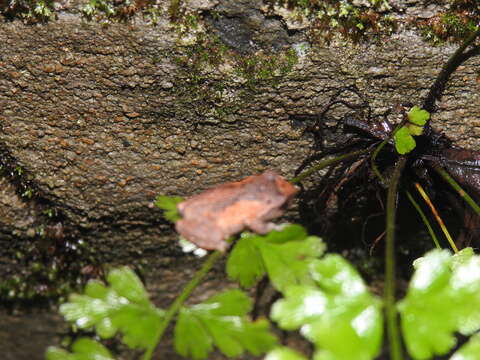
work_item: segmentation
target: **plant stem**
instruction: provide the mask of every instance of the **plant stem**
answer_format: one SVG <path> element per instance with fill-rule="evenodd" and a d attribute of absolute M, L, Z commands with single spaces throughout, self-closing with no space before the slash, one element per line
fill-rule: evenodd
<path fill-rule="evenodd" d="M 403 360 L 398 324 L 397 323 L 397 315 L 395 303 L 395 247 L 394 249 L 395 233 L 396 201 L 398 192 L 397 190 L 402 171 L 406 163 L 407 158 L 402 156 L 396 164 L 393 175 L 390 181 L 387 197 L 386 230 L 385 270 L 385 280 L 384 297 L 389 345 L 391 360 Z"/>
<path fill-rule="evenodd" d="M 435 245 L 438 249 L 442 249 L 437 238 L 425 214 L 418 204 L 414 199 L 410 192 L 407 189 L 406 193 L 407 197 L 414 207 L 419 214 L 431 237 Z"/>
<path fill-rule="evenodd" d="M 477 29 L 471 34 L 467 38 L 449 59 L 443 67 L 441 71 L 438 75 L 434 83 L 431 87 L 425 99 L 422 107 L 429 112 L 433 113 L 435 109 L 435 102 L 440 99 L 441 95 L 450 76 L 468 56 L 464 52 L 467 47 L 471 45 L 480 34 L 480 27 L 477 26 Z"/>
<path fill-rule="evenodd" d="M 152 357 L 155 349 L 159 343 L 167 328 L 170 323 L 183 304 L 216 262 L 223 254 L 221 251 L 215 251 L 209 255 L 209 256 L 200 269 L 195 274 L 191 280 L 184 288 L 180 295 L 175 300 L 166 313 L 163 321 L 161 324 L 157 334 L 156 339 L 153 344 L 145 353 L 142 360 L 150 360 Z"/>
<path fill-rule="evenodd" d="M 356 156 L 360 155 L 369 151 L 371 149 L 364 149 L 345 154 L 341 156 L 335 157 L 336 158 L 325 159 L 321 161 L 316 165 L 295 177 L 288 181 L 294 184 L 299 182 L 316 172 L 325 168 L 329 166 Z"/>
<path fill-rule="evenodd" d="M 374 173 L 380 181 L 381 185 L 386 186 L 386 182 L 384 177 L 382 175 L 378 169 L 376 165 L 376 159 L 378 155 L 382 149 L 390 140 L 394 138 L 395 135 L 399 130 L 402 127 L 408 122 L 408 119 L 405 115 L 404 118 L 399 124 L 397 124 L 393 131 L 389 134 L 387 138 L 385 139 L 377 146 L 372 154 L 371 159 L 371 167 Z"/>
<path fill-rule="evenodd" d="M 457 191 L 457 192 L 470 206 L 475 212 L 476 214 L 480 216 L 480 207 L 458 183 L 448 174 L 448 172 L 439 166 L 438 165 L 434 165 L 433 167 L 436 172 L 440 175 L 441 175 L 444 180 L 448 182 L 453 189 Z"/>
<path fill-rule="evenodd" d="M 415 183 L 415 188 L 416 186 L 417 190 L 430 208 L 432 213 L 448 241 L 450 245 L 455 253 L 458 253 L 458 249 L 451 236 L 446 226 L 435 207 L 426 193 L 419 183 Z"/>

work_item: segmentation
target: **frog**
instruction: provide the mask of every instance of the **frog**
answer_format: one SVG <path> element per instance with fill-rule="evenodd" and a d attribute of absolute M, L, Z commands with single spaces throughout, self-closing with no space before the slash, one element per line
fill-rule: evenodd
<path fill-rule="evenodd" d="M 274 170 L 267 170 L 260 174 L 248 176 L 242 180 L 222 184 L 191 197 L 177 204 L 177 209 L 182 218 L 176 222 L 176 230 L 184 238 L 199 247 L 208 250 L 218 250 L 224 253 L 231 245 L 226 240 L 246 229 L 258 234 L 265 234 L 280 227 L 269 221 L 282 215 L 284 211 L 300 189 L 286 180 Z"/>

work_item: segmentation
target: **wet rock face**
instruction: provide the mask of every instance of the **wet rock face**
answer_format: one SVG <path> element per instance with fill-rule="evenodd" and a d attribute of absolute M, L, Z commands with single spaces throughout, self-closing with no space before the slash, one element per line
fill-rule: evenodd
<path fill-rule="evenodd" d="M 289 159 L 300 160 L 303 155 L 288 143 L 288 138 L 307 150 L 309 141 L 301 138 L 301 129 L 292 129 L 284 111 L 274 113 L 270 95 L 257 99 L 255 105 L 229 114 L 228 119 L 212 120 L 194 104 L 202 102 L 203 88 L 188 86 L 191 74 L 179 68 L 175 62 L 178 50 L 175 46 L 176 34 L 161 27 L 112 25 L 107 29 L 95 24 L 86 25 L 66 21 L 33 28 L 17 23 L 3 24 L 0 33 L 4 40 L 0 46 L 2 51 L 0 86 L 0 141 L 32 180 L 42 197 L 55 204 L 70 222 L 86 229 L 94 228 L 102 223 L 141 226 L 158 222 L 159 212 L 152 211 L 151 202 L 159 194 L 187 195 L 217 183 L 240 178 L 272 166 L 291 173 L 296 164 Z M 235 84 L 228 92 L 236 102 L 241 103 Z M 31 231 L 27 225 L 21 225 L 24 232 Z"/>
<path fill-rule="evenodd" d="M 347 43 L 303 47 L 293 71 L 273 82 L 258 81 L 249 87 L 229 61 L 200 69 L 201 74 L 191 72 L 194 67 L 177 60 L 193 48 L 180 46 L 177 32 L 163 18 L 155 28 L 139 21 L 132 25 L 114 24 L 107 27 L 94 23 L 84 23 L 74 15 L 66 15 L 47 25 L 25 26 L 19 22 L 0 23 L 0 147 L 5 148 L 32 183 L 39 196 L 23 196 L 9 176 L 0 176 L 0 260 L 2 272 L 12 260 L 13 242 L 17 247 L 37 241 L 35 229 L 45 221 L 45 203 L 51 204 L 62 214 L 67 234 L 84 240 L 109 263 L 134 265 L 148 262 L 147 283 L 152 294 L 158 294 L 158 303 L 167 306 L 178 291 L 178 280 L 186 282 L 199 262 L 184 256 L 177 248 L 173 229 L 152 206 L 152 200 L 159 194 L 188 196 L 205 188 L 273 168 L 288 178 L 311 151 L 312 139 L 305 131 L 308 123 L 291 120 L 290 115 L 318 114 L 337 89 L 355 84 L 378 113 L 400 102 L 419 104 L 455 46 L 433 48 L 412 32 L 397 33 L 386 41 L 354 45 Z M 258 49 L 274 50 L 304 42 L 303 30 L 287 31 L 281 18 L 264 14 L 259 1 L 191 0 L 189 5 L 205 12 L 208 33 L 214 33 L 238 54 L 255 55 Z M 433 118 L 433 125 L 464 147 L 478 149 L 480 141 L 480 84 L 477 77 L 480 66 L 479 57 L 473 58 L 455 73 Z M 40 329 L 36 334 L 50 333 L 23 357 L 12 347 L 12 359 L 31 358 L 31 353 L 42 354 L 56 332 Z M 391 1 L 399 4 L 394 10 L 409 17 L 420 1 Z M 219 271 L 214 277 L 220 279 L 212 288 L 216 290 L 226 284 Z M 207 15 L 216 10 L 218 17 Z"/>
<path fill-rule="evenodd" d="M 446 59 L 456 47 L 432 48 L 411 32 L 392 36 L 389 42 L 351 46 L 312 47 L 303 52 L 294 70 L 274 86 L 267 82 L 257 82 L 253 91 L 244 89 L 235 72 L 225 73 L 219 68 L 228 68 L 229 63 L 203 72 L 204 82 L 195 81 L 190 68 L 179 65 L 177 58 L 186 49 L 177 46 L 177 34 L 166 24 L 155 27 L 140 24 L 135 26 L 114 25 L 104 28 L 96 24 L 85 24 L 69 19 L 43 26 L 26 27 L 16 22 L 1 25 L 0 116 L 0 141 L 31 177 L 42 196 L 53 203 L 74 224 L 87 229 L 94 228 L 102 223 L 145 226 L 158 221 L 159 212 L 152 212 L 151 203 L 157 194 L 189 195 L 209 186 L 260 172 L 267 168 L 277 168 L 287 177 L 308 154 L 312 140 L 302 132 L 307 124 L 293 124 L 288 115 L 318 113 L 331 95 L 344 86 L 354 84 L 364 93 L 374 110 L 382 111 L 398 102 L 419 103 Z M 466 148 L 478 144 L 479 84 L 476 80 L 479 58 L 473 58 L 452 77 L 432 123 Z M 223 32 L 234 37 L 232 44 L 241 50 L 254 39 L 269 33 L 268 21 L 254 1 L 219 3 L 214 9 L 222 14 L 219 24 L 245 30 Z M 205 95 L 212 91 L 219 78 L 223 79 L 221 94 L 213 100 Z M 271 38 L 272 43 L 284 44 L 292 39 Z M 22 224 L 25 233 L 30 229 Z"/>
<path fill-rule="evenodd" d="M 219 5 L 215 7 L 215 16 L 209 16 L 208 20 L 215 32 L 223 42 L 240 52 L 245 53 L 249 53 L 261 49 L 269 49 L 278 50 L 300 39 L 289 35 L 285 26 L 282 22 L 280 17 L 267 16 L 262 10 L 262 3 L 254 0 L 229 1 L 222 1 Z"/>

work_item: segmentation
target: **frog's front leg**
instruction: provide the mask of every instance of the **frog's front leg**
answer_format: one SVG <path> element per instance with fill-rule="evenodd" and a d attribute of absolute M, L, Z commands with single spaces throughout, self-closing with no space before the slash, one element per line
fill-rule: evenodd
<path fill-rule="evenodd" d="M 251 220 L 247 221 L 246 226 L 255 233 L 263 235 L 273 230 L 278 230 L 282 227 L 278 225 L 271 222 L 265 222 L 264 220 L 260 219 L 253 219 L 255 220 Z"/>
<path fill-rule="evenodd" d="M 176 229 L 179 234 L 189 241 L 201 248 L 208 250 L 219 250 L 223 252 L 228 248 L 229 244 L 224 241 L 224 233 L 218 227 L 215 222 L 208 221 L 204 220 L 182 219 L 176 222 Z"/>

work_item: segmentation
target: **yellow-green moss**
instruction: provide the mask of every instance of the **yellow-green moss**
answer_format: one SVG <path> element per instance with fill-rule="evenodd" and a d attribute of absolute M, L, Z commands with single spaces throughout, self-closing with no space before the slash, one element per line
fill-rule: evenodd
<path fill-rule="evenodd" d="M 263 0 L 269 7 L 273 13 L 275 6 L 285 7 L 297 13 L 299 17 L 307 18 L 311 23 L 308 30 L 311 42 L 328 42 L 338 34 L 346 38 L 357 42 L 371 34 L 390 33 L 396 29 L 396 23 L 389 16 L 384 14 L 384 10 L 388 10 L 390 7 L 387 0 L 369 0 L 369 6 L 359 6 L 355 5 L 349 0 L 344 1 L 332 0 Z"/>
<path fill-rule="evenodd" d="M 236 91 L 236 97 L 253 92 L 261 85 L 275 85 L 286 75 L 293 70 L 294 65 L 299 61 L 297 55 L 293 48 L 288 48 L 282 51 L 268 53 L 260 51 L 252 54 L 241 54 L 229 48 L 215 36 L 203 33 L 198 36 L 193 44 L 180 48 L 180 55 L 173 58 L 180 71 L 179 82 L 175 85 L 178 102 L 184 101 L 198 113 L 212 115 L 221 120 L 226 120 L 229 114 L 236 111 L 237 107 L 235 99 L 225 95 L 226 91 L 231 90 Z"/>
<path fill-rule="evenodd" d="M 462 42 L 471 33 L 476 30 L 476 26 L 480 21 L 480 3 L 476 0 L 452 0 L 449 11 L 440 13 L 420 23 L 420 27 L 422 30 L 424 37 L 434 43 L 439 44 L 446 42 Z"/>

